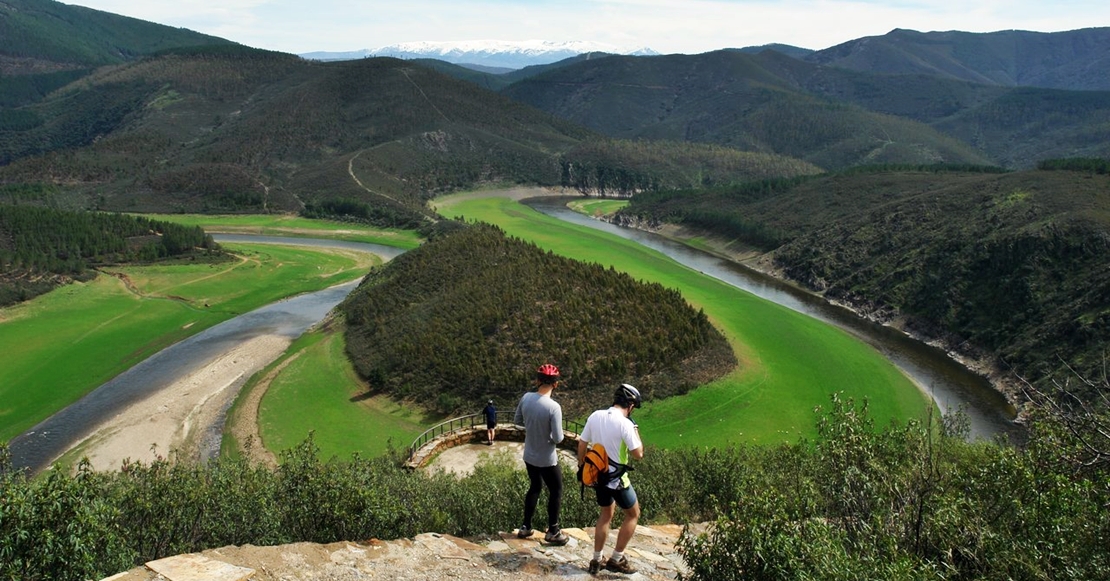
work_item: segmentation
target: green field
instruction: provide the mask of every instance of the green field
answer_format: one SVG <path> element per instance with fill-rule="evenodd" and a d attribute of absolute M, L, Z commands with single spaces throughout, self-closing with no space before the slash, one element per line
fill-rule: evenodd
<path fill-rule="evenodd" d="M 420 245 L 421 239 L 416 232 L 408 230 L 384 229 L 373 228 L 362 225 L 336 221 L 308 219 L 293 215 L 216 215 L 194 214 L 142 214 L 147 218 L 193 226 L 200 226 L 207 232 L 320 238 L 382 244 L 410 250 Z"/>
<path fill-rule="evenodd" d="M 0 368 L 0 441 L 6 441 L 73 402 L 106 381 L 163 348 L 229 318 L 292 295 L 320 289 L 359 278 L 379 259 L 363 253 L 265 245 L 226 245 L 237 257 L 232 261 L 217 263 L 194 263 L 105 269 L 117 276 L 101 275 L 91 282 L 70 284 L 22 304 L 0 309 L 0 349 L 4 363 Z"/>
<path fill-rule="evenodd" d="M 827 405 L 830 392 L 868 399 L 877 422 L 923 415 L 929 400 L 877 352 L 839 330 L 760 299 L 684 267 L 658 253 L 622 239 L 546 217 L 508 199 L 455 196 L 438 201 L 443 214 L 493 222 L 511 234 L 576 259 L 613 266 L 636 277 L 679 289 L 691 304 L 704 309 L 734 347 L 742 363 L 735 373 L 682 397 L 651 403 L 636 417 L 655 446 L 720 445 L 738 441 L 772 443 L 814 436 L 813 407 Z M 268 245 L 228 245 L 240 256 L 234 262 L 122 268 L 112 271 L 128 278 L 130 288 L 117 278 L 102 276 L 89 283 L 66 286 L 28 303 L 0 311 L 0 349 L 9 356 L 0 373 L 0 440 L 9 439 L 157 350 L 230 317 L 297 292 L 312 290 L 361 276 L 368 267 L 366 254 Z M 261 403 L 260 428 L 265 447 L 276 452 L 301 442 L 311 429 L 324 455 L 382 454 L 389 444 L 402 448 L 434 421 L 383 397 L 359 398 L 363 388 L 346 359 L 341 332 L 312 332 L 297 342 L 282 359 L 295 358 L 276 377 Z M 347 228 L 343 224 L 265 216 L 198 217 L 197 223 L 222 231 L 258 227 L 254 232 L 288 235 L 308 223 L 314 228 Z M 578 211 L 611 211 L 590 201 Z M 323 229 L 315 236 L 337 238 L 329 234 Z M 361 241 L 383 242 L 381 236 Z"/>
<path fill-rule="evenodd" d="M 628 200 L 596 199 L 580 199 L 568 202 L 568 207 L 573 210 L 582 214 L 596 217 L 609 215 L 628 205 Z"/>
<path fill-rule="evenodd" d="M 813 408 L 828 405 L 830 394 L 841 391 L 846 398 L 867 399 L 876 424 L 923 416 L 932 405 L 927 396 L 878 352 L 843 331 L 757 297 L 685 267 L 659 253 L 613 235 L 551 219 L 507 198 L 475 198 L 471 193 L 440 198 L 436 203 L 442 215 L 494 223 L 510 234 L 563 255 L 624 270 L 635 278 L 678 289 L 693 306 L 703 309 L 733 345 L 741 364 L 732 374 L 681 397 L 647 404 L 636 418 L 652 444 L 667 447 L 686 445 L 720 446 L 733 442 L 775 443 L 815 437 Z M 598 402 L 599 408 L 610 402 Z"/>
<path fill-rule="evenodd" d="M 364 457 L 380 456 L 391 447 L 404 449 L 430 425 L 440 421 L 380 395 L 370 397 L 346 356 L 342 329 L 310 331 L 296 341 L 281 359 L 269 368 L 285 364 L 266 389 L 259 408 L 258 427 L 264 447 L 276 453 L 300 444 L 314 431 L 314 440 L 324 458 L 339 457 L 347 460 L 356 453 Z M 256 375 L 248 389 L 258 388 L 258 379 L 268 374 L 264 371 Z M 232 446 L 224 446 L 229 453 Z"/>

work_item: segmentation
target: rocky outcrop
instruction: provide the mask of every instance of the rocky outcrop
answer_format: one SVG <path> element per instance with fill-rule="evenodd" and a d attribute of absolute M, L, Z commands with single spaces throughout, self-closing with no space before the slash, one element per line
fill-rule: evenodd
<path fill-rule="evenodd" d="M 566 546 L 552 546 L 543 542 L 539 532 L 530 539 L 517 539 L 513 531 L 466 539 L 435 533 L 424 533 L 413 538 L 388 541 L 373 539 L 326 544 L 300 543 L 269 547 L 235 546 L 161 559 L 108 578 L 102 581 L 348 581 L 387 579 L 391 581 L 472 581 L 495 579 L 510 579 L 524 581 L 550 581 L 570 579 L 618 579 L 671 580 L 686 572 L 684 562 L 676 550 L 676 543 L 683 529 L 681 525 L 639 526 L 626 552 L 637 572 L 632 576 L 603 571 L 593 578 L 586 571 L 593 552 L 593 529 L 563 529 L 571 539 Z M 611 552 L 616 533 L 615 529 L 609 534 L 605 557 Z M 707 525 L 689 525 L 692 532 L 703 532 Z"/>

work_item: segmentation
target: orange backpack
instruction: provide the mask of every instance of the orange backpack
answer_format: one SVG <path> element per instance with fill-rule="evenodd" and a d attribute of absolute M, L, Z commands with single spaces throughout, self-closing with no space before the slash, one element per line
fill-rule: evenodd
<path fill-rule="evenodd" d="M 581 485 L 581 492 L 584 496 L 584 487 L 590 487 L 594 488 L 605 487 L 614 480 L 620 478 L 627 472 L 634 469 L 630 466 L 610 460 L 603 445 L 595 443 L 586 452 L 583 465 L 579 468 L 577 477 Z M 615 471 L 608 470 L 610 466 L 616 467 Z"/>

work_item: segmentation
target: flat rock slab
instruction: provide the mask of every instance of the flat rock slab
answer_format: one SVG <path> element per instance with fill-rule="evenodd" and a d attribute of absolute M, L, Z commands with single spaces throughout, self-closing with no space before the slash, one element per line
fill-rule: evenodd
<path fill-rule="evenodd" d="M 513 581 L 674 581 L 688 572 L 675 544 L 684 526 L 640 525 L 625 553 L 639 573 L 624 575 L 604 570 L 593 577 L 586 571 L 593 552 L 593 528 L 564 528 L 570 539 L 564 547 L 544 543 L 542 531 L 527 539 L 517 539 L 514 531 L 504 531 L 465 539 L 438 533 L 426 533 L 394 540 L 343 541 L 325 544 L 303 542 L 274 546 L 228 546 L 151 562 L 103 581 Z M 619 529 L 611 529 L 607 538 L 605 553 L 611 553 Z M 708 525 L 695 523 L 687 526 L 695 534 L 706 531 Z"/>
<path fill-rule="evenodd" d="M 245 581 L 256 572 L 252 569 L 245 568 L 218 561 L 199 554 L 186 554 L 166 558 L 146 563 L 146 567 L 170 581 Z"/>

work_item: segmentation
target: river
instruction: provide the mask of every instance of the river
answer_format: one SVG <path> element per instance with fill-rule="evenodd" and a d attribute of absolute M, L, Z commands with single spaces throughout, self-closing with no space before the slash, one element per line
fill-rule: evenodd
<path fill-rule="evenodd" d="M 633 241 L 662 253 L 676 261 L 700 272 L 765 299 L 831 324 L 851 333 L 875 348 L 930 395 L 944 414 L 950 414 L 962 409 L 968 421 L 971 436 L 976 439 L 988 439 L 1000 434 L 1015 433 L 1014 408 L 985 378 L 971 371 L 939 349 L 912 338 L 901 331 L 872 322 L 843 307 L 834 305 L 815 295 L 742 265 L 690 247 L 650 232 L 618 226 L 577 213 L 566 207 L 568 196 L 528 198 L 523 203 L 552 217 L 604 231 Z"/>
<path fill-rule="evenodd" d="M 656 250 L 689 267 L 758 296 L 842 328 L 876 348 L 932 397 L 945 414 L 961 409 L 969 421 L 972 438 L 989 438 L 1014 431 L 1012 407 L 985 379 L 960 365 L 940 350 L 913 339 L 896 330 L 866 320 L 851 312 L 751 269 L 648 232 L 615 226 L 566 209 L 565 198 L 531 198 L 525 203 L 548 215 L 615 234 Z M 357 286 L 357 281 L 280 301 L 223 322 L 157 353 L 9 442 L 13 465 L 37 472 L 93 432 L 100 423 L 171 384 L 174 379 L 193 373 L 232 348 L 261 335 L 274 334 L 295 338 L 319 321 Z M 389 259 L 405 252 L 399 248 L 354 242 L 266 236 L 218 234 L 213 237 L 220 243 L 263 243 L 337 247 L 374 253 Z"/>
<path fill-rule="evenodd" d="M 177 379 L 202 368 L 236 346 L 263 335 L 277 335 L 294 339 L 321 320 L 357 286 L 358 280 L 345 284 L 279 301 L 223 322 L 162 350 L 104 384 L 74 403 L 12 439 L 9 445 L 14 466 L 28 468 L 32 472 L 40 471 L 73 446 L 87 437 L 106 419 L 114 416 L 135 403 L 167 388 Z M 343 248 L 374 253 L 388 259 L 403 253 L 403 249 L 382 245 L 343 241 L 266 236 L 214 234 L 214 239 L 221 243 L 277 244 Z"/>

